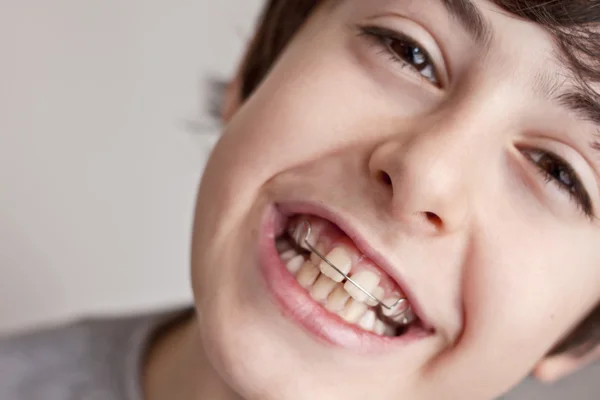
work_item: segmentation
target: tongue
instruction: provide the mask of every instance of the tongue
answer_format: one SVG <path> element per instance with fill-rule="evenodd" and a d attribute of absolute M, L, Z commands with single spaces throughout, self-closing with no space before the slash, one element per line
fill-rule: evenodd
<path fill-rule="evenodd" d="M 381 301 L 381 313 L 398 323 L 406 323 L 411 322 L 405 317 L 412 317 L 405 312 L 409 307 L 402 291 L 396 282 L 386 273 L 367 257 L 359 251 L 354 243 L 347 235 L 331 222 L 314 216 L 303 215 L 294 217 L 289 225 L 288 233 L 300 247 L 312 253 L 311 259 L 314 264 L 319 266 L 321 273 L 337 282 L 345 281 L 344 288 L 354 299 L 372 306 L 377 306 Z M 323 256 L 324 260 L 319 256 Z"/>

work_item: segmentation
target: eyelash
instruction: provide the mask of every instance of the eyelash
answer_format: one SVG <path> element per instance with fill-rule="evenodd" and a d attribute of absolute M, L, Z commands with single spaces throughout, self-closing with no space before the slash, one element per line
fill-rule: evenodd
<path fill-rule="evenodd" d="M 536 149 L 528 149 L 523 151 L 525 155 L 538 169 L 548 183 L 552 182 L 561 190 L 568 194 L 586 216 L 590 218 L 594 218 L 594 213 L 592 203 L 589 195 L 577 174 L 574 170 L 571 165 L 555 154 L 550 152 Z"/>
<path fill-rule="evenodd" d="M 375 26 L 358 26 L 358 35 L 374 41 L 376 46 L 380 47 L 394 62 L 398 62 L 404 67 L 408 67 L 421 78 L 426 80 L 430 84 L 440 87 L 437 71 L 429 55 L 418 42 L 406 35 L 389 29 Z M 589 218 L 594 218 L 594 211 L 590 197 L 579 177 L 570 164 L 552 152 L 534 149 L 528 149 L 523 152 L 531 163 L 536 166 L 547 183 L 553 182 L 559 189 L 566 193 L 582 212 Z M 405 47 L 418 49 L 424 61 L 430 69 L 432 77 L 428 77 L 422 74 L 424 69 L 420 69 L 412 63 L 408 61 L 392 48 L 395 41 Z"/>
<path fill-rule="evenodd" d="M 392 61 L 400 63 L 404 67 L 408 67 L 421 78 L 426 80 L 429 83 L 439 88 L 440 84 L 436 67 L 431 61 L 431 58 L 426 50 L 416 41 L 410 37 L 402 33 L 394 31 L 390 29 L 374 26 L 358 26 L 358 35 L 370 39 L 374 39 L 375 45 L 381 48 L 387 54 L 391 57 Z M 421 68 L 415 63 L 409 61 L 396 50 L 392 46 L 399 44 L 406 50 L 411 48 L 415 49 L 411 53 L 411 57 L 418 57 L 422 60 L 420 64 L 425 64 L 425 68 Z M 428 77 L 423 72 L 427 72 Z"/>

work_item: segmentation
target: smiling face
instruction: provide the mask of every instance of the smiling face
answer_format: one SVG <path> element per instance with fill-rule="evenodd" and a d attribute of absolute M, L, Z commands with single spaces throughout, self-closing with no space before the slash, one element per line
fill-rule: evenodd
<path fill-rule="evenodd" d="M 600 227 L 594 218 L 600 207 L 598 151 L 590 145 L 598 128 L 580 111 L 574 112 L 555 99 L 572 89 L 568 71 L 558 62 L 552 38 L 539 26 L 513 18 L 486 0 L 475 3 L 490 31 L 467 30 L 458 14 L 438 0 L 348 0 L 325 3 L 312 15 L 252 97 L 233 115 L 207 165 L 199 193 L 193 247 L 193 282 L 203 339 L 212 361 L 225 379 L 247 398 L 276 399 L 334 398 L 339 399 L 482 399 L 493 398 L 518 383 L 545 354 L 596 305 L 600 297 Z M 302 252 L 297 267 L 288 267 L 289 256 L 278 255 L 291 239 L 286 232 L 301 220 L 309 220 L 320 232 L 324 253 L 343 248 L 329 257 L 342 264 L 350 258 L 349 270 L 366 269 L 377 276 L 384 297 L 402 293 L 416 313 L 419 325 L 410 336 L 396 326 L 382 334 L 364 315 L 377 309 L 341 283 L 319 278 L 320 259 Z M 328 302 L 337 290 L 339 309 Z"/>

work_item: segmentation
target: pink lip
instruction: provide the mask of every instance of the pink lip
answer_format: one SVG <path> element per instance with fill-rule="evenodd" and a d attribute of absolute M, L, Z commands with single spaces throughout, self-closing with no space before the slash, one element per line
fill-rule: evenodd
<path fill-rule="evenodd" d="M 323 210 L 316 210 L 309 205 L 297 205 L 273 206 L 268 207 L 262 225 L 259 246 L 260 264 L 267 286 L 270 290 L 275 300 L 281 306 L 284 315 L 298 323 L 306 330 L 329 344 L 353 350 L 362 353 L 376 353 L 390 350 L 390 346 L 407 345 L 430 335 L 429 328 L 425 331 L 411 330 L 399 337 L 384 337 L 363 330 L 354 325 L 348 324 L 340 318 L 326 310 L 311 298 L 307 291 L 298 284 L 295 278 L 284 266 L 275 247 L 276 232 L 280 231 L 287 215 L 294 213 L 309 213 L 329 220 L 337 225 L 337 218 L 332 218 Z M 342 226 L 338 225 L 342 229 L 348 233 Z"/>
<path fill-rule="evenodd" d="M 434 331 L 433 325 L 429 321 L 424 314 L 423 310 L 413 292 L 407 286 L 403 278 L 387 259 L 373 249 L 365 238 L 355 229 L 343 220 L 340 215 L 320 205 L 316 205 L 311 203 L 288 203 L 277 206 L 283 215 L 304 214 L 311 214 L 330 221 L 336 225 L 353 241 L 359 251 L 370 259 L 393 279 L 405 295 L 415 314 L 421 321 L 424 328 L 428 331 Z"/>

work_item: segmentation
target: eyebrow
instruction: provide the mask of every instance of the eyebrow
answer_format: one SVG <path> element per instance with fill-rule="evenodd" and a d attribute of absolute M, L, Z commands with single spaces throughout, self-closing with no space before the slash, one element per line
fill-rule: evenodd
<path fill-rule="evenodd" d="M 597 125 L 600 125 L 600 95 L 589 91 L 589 90 L 580 89 L 578 90 L 566 92 L 558 96 L 559 103 L 563 106 L 571 110 L 577 114 L 582 118 L 591 122 Z"/>
<path fill-rule="evenodd" d="M 484 16 L 472 0 L 440 0 L 447 10 L 480 45 L 487 46 L 493 38 L 494 31 L 491 25 Z M 556 98 L 561 106 L 571 110 L 584 119 L 600 125 L 600 95 L 584 88 L 580 88 L 572 91 L 562 93 Z"/>
<path fill-rule="evenodd" d="M 493 30 L 491 25 L 478 8 L 471 0 L 440 0 L 452 17 L 454 17 L 473 38 L 481 45 L 486 46 L 493 37 Z"/>

